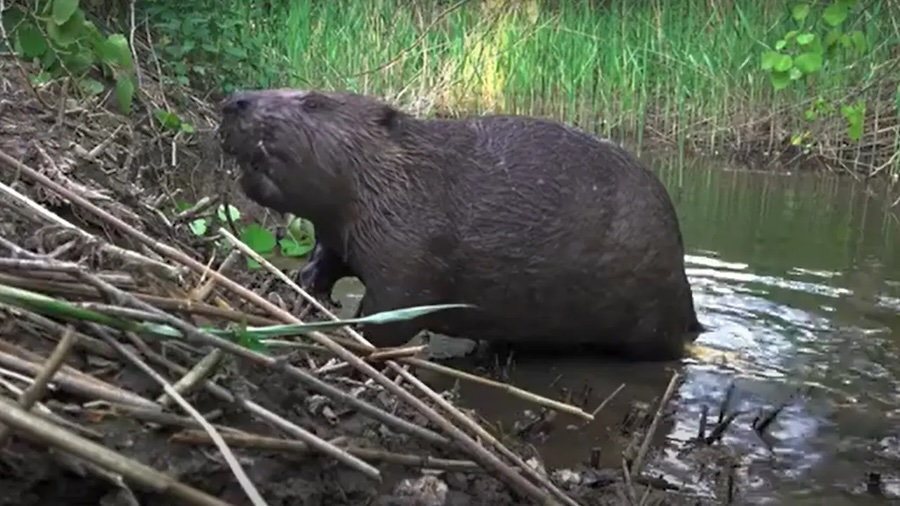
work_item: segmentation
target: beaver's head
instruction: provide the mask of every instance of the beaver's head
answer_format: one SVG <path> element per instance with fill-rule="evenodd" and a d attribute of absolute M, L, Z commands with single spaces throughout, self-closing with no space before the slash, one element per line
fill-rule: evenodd
<path fill-rule="evenodd" d="M 403 113 L 384 103 L 363 95 L 299 90 L 263 90 L 233 93 L 222 103 L 219 133 L 224 152 L 235 157 L 242 170 L 241 185 L 247 196 L 263 206 L 315 220 L 315 214 L 324 213 L 337 202 L 355 198 L 354 192 L 365 178 L 359 172 L 376 168 L 391 156 L 396 156 L 395 138 Z"/>

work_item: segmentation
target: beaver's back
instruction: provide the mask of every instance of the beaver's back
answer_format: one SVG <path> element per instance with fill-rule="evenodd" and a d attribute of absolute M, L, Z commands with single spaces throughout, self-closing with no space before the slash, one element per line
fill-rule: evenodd
<path fill-rule="evenodd" d="M 488 116 L 458 123 L 457 127 L 474 130 L 474 141 L 463 162 L 442 167 L 447 174 L 443 186 L 446 199 L 453 198 L 459 204 L 443 211 L 456 236 L 455 246 L 435 258 L 434 266 L 446 266 L 446 300 L 474 303 L 482 308 L 491 321 L 447 319 L 443 332 L 490 340 L 547 341 L 549 335 L 566 335 L 565 340 L 616 340 L 658 340 L 650 333 L 672 327 L 679 336 L 696 320 L 690 290 L 684 273 L 683 244 L 675 211 L 663 184 L 632 155 L 618 145 L 555 122 L 535 118 L 508 116 Z"/>

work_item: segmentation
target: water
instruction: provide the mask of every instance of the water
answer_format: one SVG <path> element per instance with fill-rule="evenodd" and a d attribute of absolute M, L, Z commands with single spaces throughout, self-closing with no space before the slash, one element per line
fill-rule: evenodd
<path fill-rule="evenodd" d="M 701 406 L 709 406 L 712 420 L 730 383 L 735 385 L 731 407 L 749 411 L 737 419 L 722 441 L 739 455 L 742 501 L 758 504 L 900 504 L 900 214 L 888 212 L 884 197 L 852 180 L 809 175 L 779 175 L 730 169 L 714 162 L 697 161 L 680 173 L 663 160 L 654 163 L 672 195 L 680 217 L 687 250 L 687 270 L 701 321 L 708 329 L 696 343 L 725 353 L 715 360 L 691 358 L 675 364 L 626 364 L 588 359 L 517 362 L 507 381 L 521 388 L 559 399 L 562 387 L 576 392 L 591 386 L 591 408 L 624 382 L 626 387 L 589 426 L 573 429 L 578 420 L 560 415 L 556 428 L 537 448 L 548 466 L 567 466 L 587 460 L 591 446 L 603 447 L 603 464 L 616 466 L 622 454 L 609 429 L 621 420 L 630 402 L 636 399 L 650 403 L 662 395 L 674 369 L 685 377 L 674 399 L 678 410 L 660 428 L 667 449 L 649 460 L 648 469 L 683 487 L 711 495 L 712 481 L 698 478 L 676 452 L 698 432 Z M 497 390 L 465 383 L 460 385 L 463 403 L 478 409 L 483 418 L 509 428 L 524 410 L 537 408 Z M 768 429 L 775 441 L 770 452 L 749 426 L 759 409 L 769 410 L 793 396 L 793 400 Z M 887 499 L 876 500 L 864 493 L 867 472 L 881 472 Z M 338 298 L 358 298 L 360 288 L 354 279 L 338 284 Z M 435 387 L 448 387 L 452 380 L 430 377 Z"/>

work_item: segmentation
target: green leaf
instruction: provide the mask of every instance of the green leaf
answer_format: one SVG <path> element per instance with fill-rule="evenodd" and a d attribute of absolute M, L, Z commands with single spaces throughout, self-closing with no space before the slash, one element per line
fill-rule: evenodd
<path fill-rule="evenodd" d="M 14 30 L 19 27 L 25 16 L 21 6 L 9 6 L 7 10 L 0 13 L 0 22 L 2 22 L 4 28 L 9 36 L 13 36 Z"/>
<path fill-rule="evenodd" d="M 179 128 L 181 122 L 179 117 L 175 114 L 169 111 L 162 109 L 157 109 L 155 112 L 155 116 L 160 125 L 165 129 L 171 130 L 175 130 Z"/>
<path fill-rule="evenodd" d="M 782 54 L 776 62 L 773 68 L 776 71 L 781 72 L 785 72 L 789 70 L 793 65 L 793 60 L 791 56 Z"/>
<path fill-rule="evenodd" d="M 775 51 L 767 51 L 761 55 L 761 69 L 765 71 L 771 70 L 777 62 L 781 55 Z"/>
<path fill-rule="evenodd" d="M 83 36 L 87 35 L 85 28 L 86 24 L 85 15 L 81 9 L 75 11 L 71 17 L 64 23 L 60 25 L 56 24 L 49 19 L 46 24 L 47 34 L 51 40 L 60 46 L 65 48 L 80 40 Z"/>
<path fill-rule="evenodd" d="M 227 214 L 231 216 L 231 221 L 238 221 L 240 217 L 240 211 L 236 207 L 232 205 L 227 205 Z M 225 223 L 228 219 L 226 213 L 226 209 L 225 205 L 220 205 L 217 210 L 217 215 L 219 219 Z"/>
<path fill-rule="evenodd" d="M 788 72 L 773 71 L 770 75 L 771 82 L 775 90 L 780 90 L 786 88 L 790 83 L 790 76 Z"/>
<path fill-rule="evenodd" d="M 123 330 L 137 331 L 141 325 L 131 321 L 109 316 L 96 312 L 78 307 L 64 300 L 51 298 L 39 293 L 0 284 L 0 301 L 48 316 L 78 321 L 97 323 Z"/>
<path fill-rule="evenodd" d="M 825 9 L 822 14 L 822 18 L 829 26 L 835 27 L 843 23 L 849 15 L 849 10 L 846 6 L 842 5 L 838 2 L 835 2 Z"/>
<path fill-rule="evenodd" d="M 185 133 L 190 134 L 194 133 L 195 130 L 192 124 L 182 122 L 180 126 L 180 130 Z"/>
<path fill-rule="evenodd" d="M 298 324 L 290 324 L 261 327 L 249 327 L 243 330 L 259 339 L 265 339 L 300 334 L 306 334 L 312 331 L 323 331 L 337 329 L 348 325 L 359 324 L 382 324 L 413 319 L 431 313 L 447 309 L 462 308 L 476 308 L 476 306 L 468 304 L 439 304 L 418 306 L 381 312 L 364 317 L 335 321 L 327 321 Z M 234 331 L 230 330 L 217 330 L 209 332 L 220 336 L 233 335 Z"/>
<path fill-rule="evenodd" d="M 782 39 L 778 41 L 777 41 L 775 45 L 775 50 L 779 51 L 783 50 L 785 48 L 787 44 L 786 40 Z"/>
<path fill-rule="evenodd" d="M 79 5 L 79 0 L 53 0 L 52 11 L 51 17 L 56 25 L 62 25 L 70 19 L 78 9 Z"/>
<path fill-rule="evenodd" d="M 264 353 L 268 350 L 263 341 L 258 338 L 251 333 L 240 330 L 237 331 L 236 340 L 237 344 L 253 351 Z"/>
<path fill-rule="evenodd" d="M 840 29 L 837 28 L 830 30 L 827 34 L 825 38 L 825 46 L 829 48 L 833 46 L 841 39 L 843 33 Z"/>
<path fill-rule="evenodd" d="M 852 42 L 853 47 L 857 52 L 862 53 L 866 51 L 868 44 L 865 35 L 861 31 L 857 30 L 850 33 L 850 38 Z"/>
<path fill-rule="evenodd" d="M 822 68 L 823 62 L 823 56 L 819 53 L 808 52 L 798 55 L 794 60 L 794 67 L 800 70 L 804 74 L 808 75 L 816 72 Z"/>
<path fill-rule="evenodd" d="M 22 24 L 17 33 L 17 38 L 22 50 L 23 56 L 28 59 L 38 58 L 44 54 L 49 49 L 49 45 L 46 39 L 40 31 L 32 23 Z"/>
<path fill-rule="evenodd" d="M 76 76 L 80 76 L 90 71 L 95 62 L 94 56 L 92 52 L 83 50 L 66 55 L 61 55 L 64 62 L 69 71 Z"/>
<path fill-rule="evenodd" d="M 243 59 L 247 58 L 248 54 L 243 48 L 231 46 L 224 49 L 227 54 L 238 59 Z"/>
<path fill-rule="evenodd" d="M 786 41 L 790 41 L 800 33 L 798 30 L 791 30 L 787 32 L 783 38 Z"/>
<path fill-rule="evenodd" d="M 298 241 L 288 238 L 283 238 L 279 243 L 283 255 L 291 257 L 302 257 L 307 255 L 314 248 L 314 243 L 312 240 L 306 241 Z"/>
<path fill-rule="evenodd" d="M 815 39 L 815 35 L 811 33 L 804 33 L 797 36 L 797 43 L 802 46 L 804 46 L 810 43 Z"/>
<path fill-rule="evenodd" d="M 801 79 L 804 75 L 804 74 L 800 69 L 796 67 L 792 67 L 789 71 L 789 76 L 792 81 L 795 81 Z"/>
<path fill-rule="evenodd" d="M 198 236 L 204 235 L 208 229 L 208 220 L 200 218 L 190 222 L 189 227 L 194 234 Z"/>
<path fill-rule="evenodd" d="M 254 252 L 261 253 L 267 253 L 273 250 L 277 243 L 275 235 L 270 231 L 255 223 L 250 223 L 241 231 L 241 240 L 251 248 Z"/>
<path fill-rule="evenodd" d="M 0 302 L 19 307 L 51 317 L 69 320 L 97 323 L 117 329 L 164 339 L 179 339 L 184 336 L 181 331 L 168 325 L 149 322 L 140 322 L 112 316 L 79 307 L 64 300 L 51 298 L 39 293 L 0 284 Z M 456 308 L 477 308 L 469 304 L 440 304 L 418 306 L 386 311 L 359 318 L 335 321 L 316 322 L 300 324 L 237 329 L 206 329 L 209 334 L 242 342 L 249 343 L 253 340 L 336 329 L 353 324 L 380 324 L 408 320 L 439 311 Z"/>
<path fill-rule="evenodd" d="M 89 78 L 83 78 L 79 83 L 80 87 L 84 93 L 90 96 L 95 96 L 101 94 L 105 90 L 105 86 L 100 82 L 95 79 Z"/>
<path fill-rule="evenodd" d="M 810 7 L 809 4 L 804 3 L 795 4 L 792 8 L 792 17 L 795 21 L 800 22 L 806 19 L 810 11 Z"/>
<path fill-rule="evenodd" d="M 133 70 L 133 58 L 127 41 L 124 35 L 119 33 L 115 33 L 108 36 L 103 45 L 103 49 L 104 55 L 108 56 L 108 64 L 116 66 L 124 70 L 129 71 Z"/>
<path fill-rule="evenodd" d="M 116 80 L 115 93 L 118 107 L 122 113 L 126 115 L 130 114 L 133 103 L 133 100 L 135 92 L 135 87 L 130 75 L 126 74 L 120 74 Z"/>
<path fill-rule="evenodd" d="M 862 121 L 857 122 L 852 122 L 848 125 L 847 134 L 850 139 L 854 141 L 859 141 L 862 136 L 864 128 L 864 125 Z"/>

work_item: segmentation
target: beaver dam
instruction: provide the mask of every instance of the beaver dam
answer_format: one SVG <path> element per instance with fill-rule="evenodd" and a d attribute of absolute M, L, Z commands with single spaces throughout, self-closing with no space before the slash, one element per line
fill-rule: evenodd
<path fill-rule="evenodd" d="M 0 252 L 0 505 L 75 504 L 431 505 L 508 504 L 733 504 L 805 497 L 836 502 L 897 500 L 900 463 L 898 342 L 900 299 L 897 220 L 874 195 L 826 182 L 780 182 L 719 170 L 664 176 L 683 219 L 690 276 L 702 321 L 709 327 L 692 359 L 670 364 L 455 359 L 457 342 L 374 350 L 346 327 L 263 336 L 241 329 L 333 319 L 351 309 L 360 292 L 350 279 L 342 283 L 342 313 L 327 315 L 276 268 L 254 253 L 260 239 L 226 219 L 197 234 L 197 219 L 218 214 L 204 196 L 227 195 L 230 203 L 267 226 L 264 213 L 234 191 L 235 183 L 219 173 L 212 109 L 194 99 L 153 88 L 153 73 L 144 72 L 145 102 L 190 104 L 193 141 L 160 128 L 152 115 L 129 121 L 95 103 L 75 102 L 58 83 L 35 89 L 24 81 L 29 69 L 5 59 L 0 68 Z M 201 202 L 184 210 L 174 202 Z"/>

